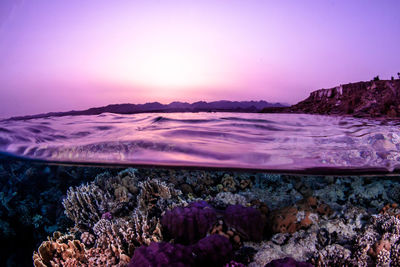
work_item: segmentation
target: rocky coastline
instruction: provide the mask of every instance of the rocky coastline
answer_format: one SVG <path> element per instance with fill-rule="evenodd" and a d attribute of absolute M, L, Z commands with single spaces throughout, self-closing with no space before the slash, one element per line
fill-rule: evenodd
<path fill-rule="evenodd" d="M 308 98 L 296 104 L 289 107 L 276 107 L 266 108 L 261 111 L 264 113 L 304 113 L 330 115 L 348 115 L 356 117 L 385 118 L 400 118 L 400 79 L 392 80 L 381 80 L 351 83 L 342 85 L 328 89 L 320 89 L 312 92 Z"/>

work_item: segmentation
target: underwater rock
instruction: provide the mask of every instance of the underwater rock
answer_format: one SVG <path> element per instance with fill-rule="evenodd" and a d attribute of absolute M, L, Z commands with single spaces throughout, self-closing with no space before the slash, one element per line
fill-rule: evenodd
<path fill-rule="evenodd" d="M 205 201 L 191 202 L 187 207 L 177 207 L 169 211 L 167 211 L 161 219 L 161 224 L 172 237 L 178 242 L 185 244 L 191 244 L 197 241 L 201 238 L 205 236 L 207 232 L 216 221 L 216 213 L 212 207 L 208 205 Z"/>
<path fill-rule="evenodd" d="M 312 267 L 313 265 L 309 263 L 305 262 L 299 262 L 290 257 L 286 257 L 286 258 L 274 260 L 264 266 L 267 267 Z"/>
<path fill-rule="evenodd" d="M 224 219 L 228 227 L 233 228 L 237 230 L 244 240 L 261 241 L 263 237 L 263 233 L 265 224 L 265 220 L 263 220 L 261 212 L 251 207 L 245 207 L 241 205 L 231 205 L 225 210 Z"/>

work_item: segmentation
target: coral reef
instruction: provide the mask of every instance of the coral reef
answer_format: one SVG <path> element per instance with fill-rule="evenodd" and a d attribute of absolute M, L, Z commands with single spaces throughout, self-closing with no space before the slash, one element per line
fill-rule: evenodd
<path fill-rule="evenodd" d="M 74 259 L 75 264 L 85 266 L 102 265 L 123 266 L 127 265 L 136 248 L 140 246 L 162 241 L 160 218 L 163 211 L 186 203 L 180 198 L 181 192 L 170 185 L 157 179 L 137 178 L 135 169 L 126 169 L 114 175 L 108 172 L 100 173 L 93 182 L 75 187 L 71 187 L 63 201 L 66 215 L 75 222 L 75 226 L 69 231 L 81 233 L 79 242 L 82 242 L 82 257 Z M 57 262 L 58 255 L 53 253 L 49 257 L 51 262 Z M 49 246 L 48 243 L 41 246 Z"/>
<path fill-rule="evenodd" d="M 225 171 L 200 171 L 148 169 L 118 171 L 108 171 L 96 176 L 94 181 L 70 188 L 64 201 L 68 201 L 64 206 L 75 225 L 64 232 L 71 232 L 59 241 L 58 234 L 42 244 L 34 256 L 36 266 L 50 266 L 57 263 L 84 266 L 128 266 L 146 266 L 163 262 L 179 266 L 206 266 L 216 262 L 221 266 L 399 266 L 400 211 L 398 207 L 400 182 L 389 177 L 325 176 L 303 176 L 257 173 L 237 173 Z M 13 211 L 13 201 L 19 196 L 11 191 L 3 194 L 3 212 Z M 45 217 L 38 214 L 23 220 L 41 223 Z M 72 206 L 80 207 L 80 213 L 72 210 Z M 98 195 L 90 190 L 101 190 L 102 196 Z"/>
<path fill-rule="evenodd" d="M 64 210 L 59 197 L 65 194 L 69 186 L 76 186 L 86 182 L 92 179 L 99 173 L 104 172 L 104 169 L 93 167 L 61 166 L 44 164 L 4 157 L 4 155 L 0 155 L 0 239 L 4 245 L 0 251 L 0 266 L 27 266 L 32 265 L 32 251 L 36 249 L 46 237 L 57 231 L 64 231 L 73 224 L 64 214 Z"/>

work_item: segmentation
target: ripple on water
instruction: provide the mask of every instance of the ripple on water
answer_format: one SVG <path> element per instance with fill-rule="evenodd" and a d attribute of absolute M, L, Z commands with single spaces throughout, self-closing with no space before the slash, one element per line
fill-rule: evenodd
<path fill-rule="evenodd" d="M 400 165 L 400 137 L 398 133 L 398 122 L 343 117 L 299 114 L 216 113 L 154 113 L 123 115 L 106 113 L 99 115 L 57 117 L 19 121 L 8 120 L 0 122 L 0 151 L 31 158 L 44 160 L 103 163 L 179 165 L 206 167 L 246 168 L 270 170 L 303 170 L 309 168 L 383 168 L 391 170 Z"/>

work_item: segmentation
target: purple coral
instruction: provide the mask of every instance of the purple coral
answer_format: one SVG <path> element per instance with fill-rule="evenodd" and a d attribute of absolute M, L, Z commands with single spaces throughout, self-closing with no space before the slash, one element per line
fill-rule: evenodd
<path fill-rule="evenodd" d="M 159 243 L 153 242 L 148 247 L 142 246 L 136 249 L 128 267 L 137 267 L 160 266 L 176 266 L 180 267 L 193 266 L 194 264 L 194 258 L 192 254 L 192 248 L 189 246 L 185 246 L 177 244 L 163 243 L 165 242 Z"/>
<path fill-rule="evenodd" d="M 205 236 L 207 232 L 216 221 L 216 214 L 215 210 L 204 201 L 198 201 L 190 204 L 186 207 L 177 207 L 165 213 L 161 220 L 162 225 L 176 242 L 186 244 L 192 244 L 200 239 Z"/>
<path fill-rule="evenodd" d="M 199 241 L 194 247 L 193 251 L 196 256 L 196 264 L 199 266 L 204 266 L 208 265 L 215 266 L 221 266 L 232 258 L 233 254 L 233 250 L 232 245 L 229 240 L 225 237 L 217 234 L 215 234 L 204 238 Z"/>
<path fill-rule="evenodd" d="M 267 267 L 312 267 L 313 265 L 309 263 L 305 262 L 299 262 L 290 257 L 286 257 L 286 258 L 274 260 L 264 266 Z"/>
<path fill-rule="evenodd" d="M 227 208 L 225 212 L 224 219 L 226 223 L 229 227 L 234 228 L 239 232 L 244 239 L 255 241 L 260 241 L 262 240 L 265 223 L 262 218 L 261 212 L 251 207 L 245 207 L 241 205 L 232 205 Z"/>
<path fill-rule="evenodd" d="M 214 266 L 221 266 L 232 258 L 233 250 L 229 240 L 225 237 L 218 235 L 212 235 L 202 239 L 194 245 L 184 246 L 185 245 L 167 243 L 163 242 L 159 243 L 154 242 L 147 246 L 142 246 L 136 249 L 128 267 L 168 266 L 176 266 L 180 267 L 193 266 L 203 266 L 207 265 Z"/>

